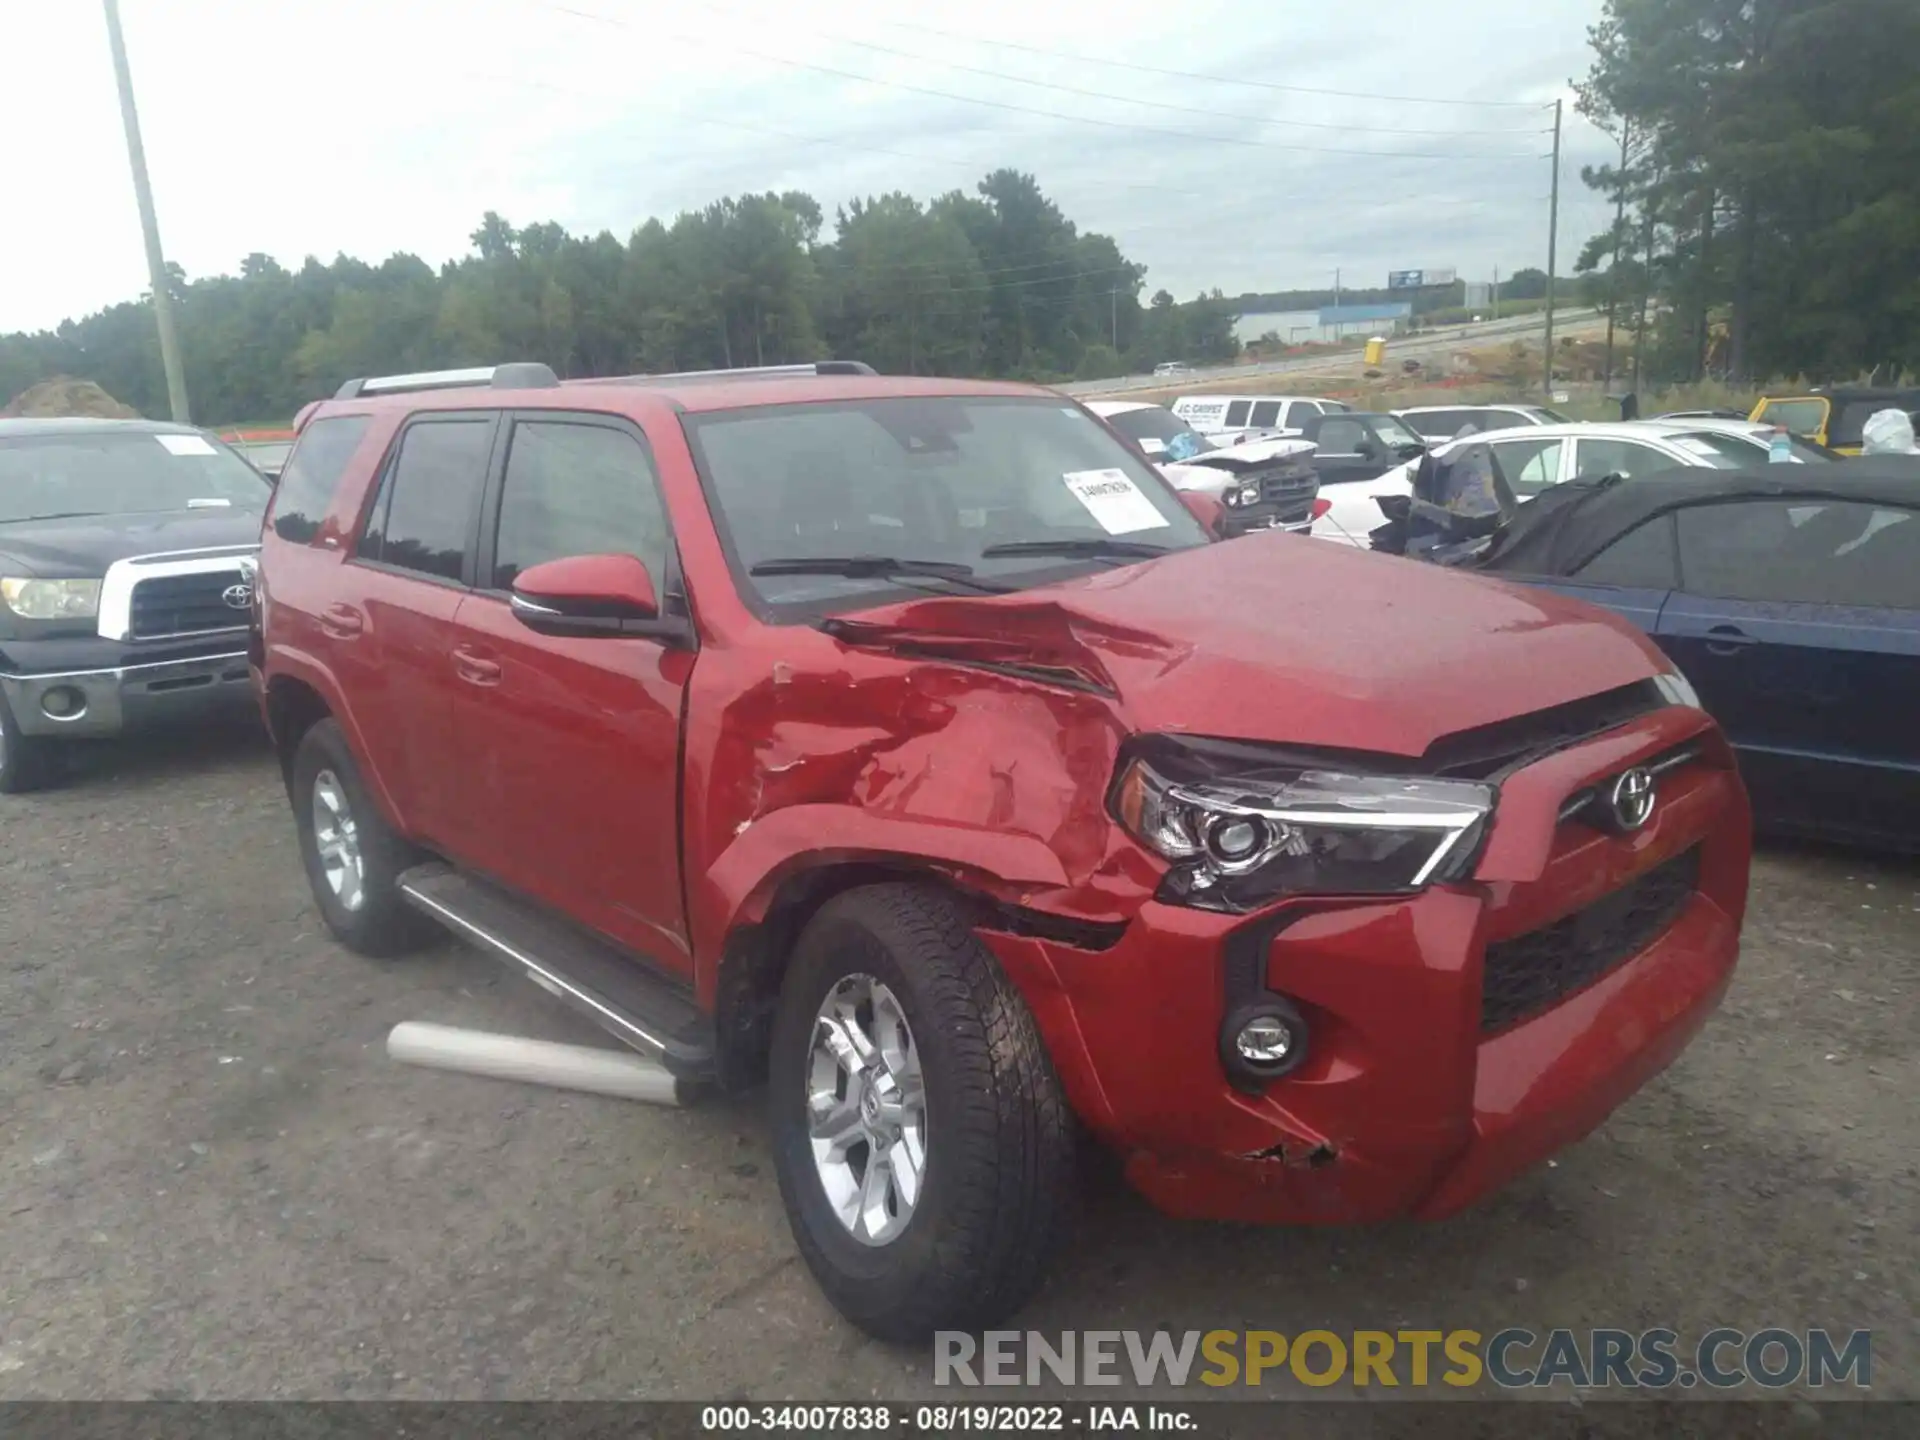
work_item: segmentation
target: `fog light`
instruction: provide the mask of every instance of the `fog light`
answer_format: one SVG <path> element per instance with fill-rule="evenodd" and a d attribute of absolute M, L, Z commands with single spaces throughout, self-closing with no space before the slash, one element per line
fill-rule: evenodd
<path fill-rule="evenodd" d="M 86 707 L 85 696 L 77 689 L 70 686 L 57 686 L 47 691 L 41 698 L 41 709 L 49 718 L 60 720 L 77 718 L 84 713 Z"/>
<path fill-rule="evenodd" d="M 1307 1022 L 1295 1005 L 1283 996 L 1268 992 L 1236 1008 L 1223 1023 L 1220 1040 L 1220 1056 L 1229 1078 L 1240 1088 L 1256 1092 L 1269 1083 L 1297 1070 L 1307 1059 L 1309 1040 Z"/>
<path fill-rule="evenodd" d="M 1278 1016 L 1264 1016 L 1251 1021 L 1242 1028 L 1235 1040 L 1235 1046 L 1242 1057 L 1253 1064 L 1265 1067 L 1283 1064 L 1292 1054 L 1296 1041 L 1292 1027 Z"/>

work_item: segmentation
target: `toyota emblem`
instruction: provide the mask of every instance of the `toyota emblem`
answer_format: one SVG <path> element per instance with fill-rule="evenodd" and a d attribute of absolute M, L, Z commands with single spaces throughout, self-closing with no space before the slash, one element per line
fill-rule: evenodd
<path fill-rule="evenodd" d="M 1656 781 L 1652 771 L 1642 767 L 1635 767 L 1624 772 L 1616 778 L 1607 794 L 1607 804 L 1613 829 L 1622 834 L 1635 832 L 1645 827 L 1652 817 L 1656 802 Z"/>
<path fill-rule="evenodd" d="M 250 606 L 253 591 L 249 584 L 242 582 L 227 586 L 221 593 L 221 598 L 224 604 L 233 610 L 246 610 Z"/>

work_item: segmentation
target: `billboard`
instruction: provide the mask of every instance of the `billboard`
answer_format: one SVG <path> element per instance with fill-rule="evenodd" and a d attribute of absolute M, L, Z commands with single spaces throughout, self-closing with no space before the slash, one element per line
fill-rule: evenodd
<path fill-rule="evenodd" d="M 1438 269 L 1424 270 L 1409 270 L 1390 272 L 1388 279 L 1388 290 L 1417 289 L 1449 285 L 1457 280 L 1457 269 L 1450 267 Z"/>

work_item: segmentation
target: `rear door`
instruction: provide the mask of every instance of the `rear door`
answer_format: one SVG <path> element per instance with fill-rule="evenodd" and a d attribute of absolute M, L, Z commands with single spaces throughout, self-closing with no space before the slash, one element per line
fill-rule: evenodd
<path fill-rule="evenodd" d="M 674 548 L 650 452 L 640 429 L 616 417 L 539 410 L 514 416 L 481 524 L 479 579 L 458 613 L 451 671 L 455 678 L 456 747 L 467 783 L 467 823 L 477 867 L 515 889 L 682 973 L 691 974 L 680 881 L 678 808 L 681 699 L 693 662 L 692 652 L 643 637 L 560 638 L 535 634 L 512 616 L 508 598 L 515 575 L 534 564 L 577 555 L 625 553 L 643 560 L 665 605 L 680 594 Z"/>
<path fill-rule="evenodd" d="M 1834 501 L 1751 500 L 1691 507 L 1676 516 L 1681 587 L 1660 613 L 1659 636 L 1730 736 L 1763 822 L 1837 837 L 1869 838 L 1920 834 L 1920 558 L 1920 509 Z"/>
<path fill-rule="evenodd" d="M 351 580 L 317 616 L 344 691 L 354 699 L 360 729 L 379 777 L 394 797 L 410 834 L 452 854 L 460 854 L 463 786 L 451 745 L 453 686 L 450 664 L 454 616 L 473 576 L 475 526 L 498 419 L 488 412 L 433 412 L 412 417 L 398 433 L 348 562 Z"/>

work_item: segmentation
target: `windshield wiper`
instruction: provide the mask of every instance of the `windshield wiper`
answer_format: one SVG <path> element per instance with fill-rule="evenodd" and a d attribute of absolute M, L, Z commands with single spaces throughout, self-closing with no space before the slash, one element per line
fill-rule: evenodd
<path fill-rule="evenodd" d="M 963 563 L 869 555 L 773 558 L 750 566 L 749 574 L 756 577 L 790 575 L 831 575 L 859 578 L 937 581 L 984 593 L 1008 593 L 1013 587 L 977 577 L 972 567 Z"/>
<path fill-rule="evenodd" d="M 982 558 L 1008 558 L 1024 556 L 1059 556 L 1073 558 L 1128 560 L 1157 557 L 1169 553 L 1169 547 L 1148 542 L 1104 538 L 1079 537 L 1002 543 L 986 547 L 982 552 Z"/>
<path fill-rule="evenodd" d="M 96 518 L 107 512 L 58 512 L 47 514 L 22 517 L 4 523 L 27 523 L 75 518 Z"/>

